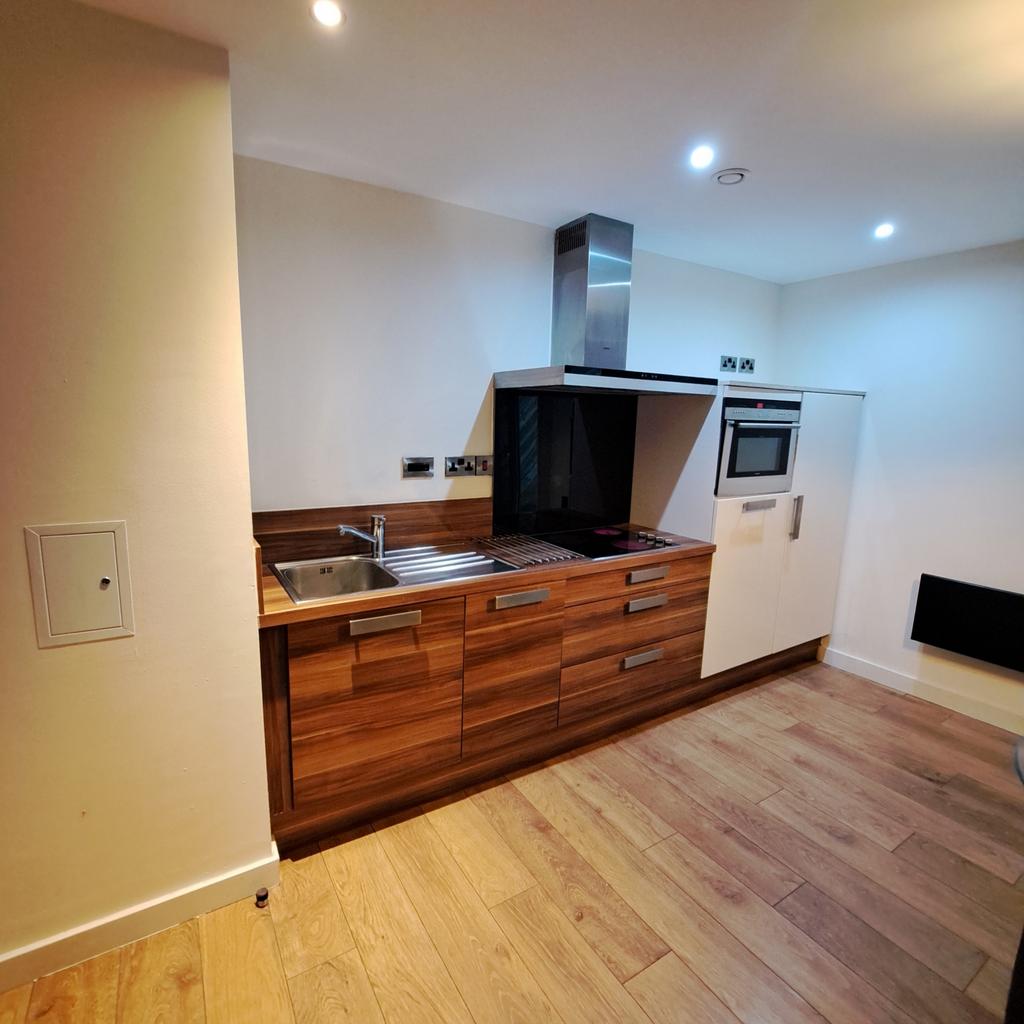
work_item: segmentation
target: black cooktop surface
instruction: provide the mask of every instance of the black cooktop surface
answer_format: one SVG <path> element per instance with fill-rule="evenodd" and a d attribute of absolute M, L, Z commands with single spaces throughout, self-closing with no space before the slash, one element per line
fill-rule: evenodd
<path fill-rule="evenodd" d="M 537 538 L 592 559 L 604 558 L 630 554 L 652 549 L 674 546 L 673 542 L 654 532 L 638 531 L 617 527 L 606 526 L 602 527 L 542 534 Z"/>

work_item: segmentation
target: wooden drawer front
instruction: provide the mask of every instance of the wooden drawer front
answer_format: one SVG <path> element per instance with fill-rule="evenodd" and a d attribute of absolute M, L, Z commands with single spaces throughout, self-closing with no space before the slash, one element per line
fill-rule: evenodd
<path fill-rule="evenodd" d="M 535 586 L 524 582 L 490 593 L 467 596 L 466 601 L 466 621 L 465 626 L 467 634 L 483 629 L 500 627 L 533 619 L 550 617 L 555 614 L 560 615 L 565 603 L 566 581 L 560 580 Z"/>
<path fill-rule="evenodd" d="M 487 622 L 485 627 L 467 630 L 465 651 L 462 754 L 464 759 L 499 749 L 556 728 L 563 627 L 564 581 L 542 588 L 551 591 L 545 599 L 505 608 L 495 607 L 494 594 L 467 598 L 467 622 Z"/>
<path fill-rule="evenodd" d="M 364 795 L 426 768 L 457 761 L 460 755 L 464 601 L 463 597 L 373 613 L 348 616 L 288 626 L 294 792 L 297 805 L 329 797 Z M 403 625 L 413 612 L 419 612 L 419 625 Z"/>
<path fill-rule="evenodd" d="M 699 682 L 703 634 L 702 629 L 693 632 L 566 668 L 561 672 L 561 696 L 559 708 L 559 726 L 627 710 L 642 699 L 686 684 Z"/>
<path fill-rule="evenodd" d="M 567 581 L 566 603 L 570 605 L 651 590 L 656 590 L 682 583 L 710 577 L 711 555 L 698 557 L 655 560 L 638 567 L 611 570 L 591 575 L 580 576 Z"/>
<path fill-rule="evenodd" d="M 708 580 L 697 580 L 679 585 L 567 608 L 563 649 L 563 667 L 624 651 L 669 637 L 703 629 L 706 615 Z"/>

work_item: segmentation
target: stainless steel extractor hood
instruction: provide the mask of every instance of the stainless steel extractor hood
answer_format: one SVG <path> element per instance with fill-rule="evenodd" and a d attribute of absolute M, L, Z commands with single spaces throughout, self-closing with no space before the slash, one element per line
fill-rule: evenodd
<path fill-rule="evenodd" d="M 626 370 L 627 342 L 631 282 L 633 225 L 591 213 L 558 229 L 555 233 L 551 355 L 551 366 L 495 373 L 495 387 L 644 393 L 715 394 L 718 382 L 712 378 Z"/>

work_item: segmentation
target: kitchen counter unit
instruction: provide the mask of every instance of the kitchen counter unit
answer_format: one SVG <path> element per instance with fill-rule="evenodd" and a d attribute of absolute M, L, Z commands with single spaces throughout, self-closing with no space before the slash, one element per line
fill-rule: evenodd
<path fill-rule="evenodd" d="M 398 586 L 296 606 L 274 576 L 264 576 L 264 613 L 259 617 L 271 828 L 284 849 L 500 775 L 716 693 L 774 667 L 811 657 L 813 650 L 803 648 L 705 680 L 700 677 L 713 544 L 665 534 L 673 544 L 601 559 L 580 558 L 454 581 Z"/>
<path fill-rule="evenodd" d="M 260 629 L 310 621 L 345 614 L 380 610 L 418 600 L 435 600 L 491 592 L 498 586 L 503 590 L 519 589 L 552 581 L 588 576 L 611 570 L 623 570 L 687 558 L 711 556 L 714 544 L 660 532 L 672 545 L 597 560 L 580 557 L 569 561 L 509 570 L 496 579 L 493 575 L 407 586 L 397 586 L 345 595 L 315 603 L 295 604 L 277 578 L 267 568 L 262 576 L 263 610 L 259 617 Z M 468 545 L 451 544 L 438 550 L 458 550 Z"/>

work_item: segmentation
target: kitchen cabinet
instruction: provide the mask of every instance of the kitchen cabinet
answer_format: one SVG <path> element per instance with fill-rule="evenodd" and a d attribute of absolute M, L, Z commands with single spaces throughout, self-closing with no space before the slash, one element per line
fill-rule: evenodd
<path fill-rule="evenodd" d="M 391 608 L 384 612 L 333 617 L 287 626 L 292 768 L 295 807 L 330 798 L 358 799 L 413 778 L 427 769 L 459 761 L 461 749 L 463 651 L 465 601 L 464 597 Z"/>
<path fill-rule="evenodd" d="M 332 604 L 297 607 L 271 577 L 264 577 L 266 611 L 261 622 L 264 717 L 272 827 L 277 841 L 287 848 L 551 756 L 742 681 L 731 675 L 701 684 L 700 669 L 712 548 L 706 543 L 679 538 L 669 546 L 598 562 L 577 559 L 505 574 L 351 595 Z"/>
<path fill-rule="evenodd" d="M 701 676 L 708 676 L 831 633 L 854 469 L 862 399 L 858 395 L 803 392 L 801 426 L 791 493 L 716 499 L 712 540 L 716 545 L 708 603 L 708 616 Z"/>
<path fill-rule="evenodd" d="M 620 712 L 649 697 L 675 689 L 681 690 L 699 679 L 703 630 L 693 631 L 566 667 L 562 670 L 559 709 L 559 724 L 564 727 L 583 721 Z"/>
<path fill-rule="evenodd" d="M 831 633 L 852 488 L 863 398 L 856 396 L 806 392 L 802 399 L 800 436 L 791 494 L 784 501 L 790 524 L 784 549 L 772 652 L 779 651 Z"/>
<path fill-rule="evenodd" d="M 711 559 L 704 557 L 612 570 L 568 581 L 559 707 L 560 729 L 582 721 L 608 717 L 659 695 L 685 692 L 692 683 L 698 682 Z"/>
<path fill-rule="evenodd" d="M 785 495 L 761 495 L 757 496 L 716 499 L 713 538 L 716 547 L 708 596 L 708 612 L 701 676 L 706 677 L 766 655 L 772 651 L 781 576 L 790 519 Z"/>
<path fill-rule="evenodd" d="M 523 740 L 553 731 L 557 725 L 565 592 L 565 580 L 557 580 L 538 587 L 527 586 L 467 596 L 466 619 L 462 756 L 471 757 L 500 750 Z"/>
<path fill-rule="evenodd" d="M 562 655 L 563 664 L 569 665 L 623 651 L 703 628 L 708 586 L 706 578 L 687 583 L 570 607 L 566 614 L 566 627 Z"/>

